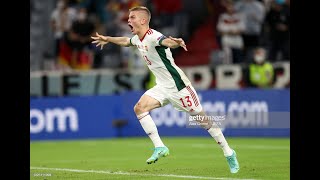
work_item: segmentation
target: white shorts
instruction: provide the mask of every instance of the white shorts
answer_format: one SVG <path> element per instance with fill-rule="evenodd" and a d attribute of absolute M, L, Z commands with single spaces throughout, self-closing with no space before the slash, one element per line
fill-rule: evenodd
<path fill-rule="evenodd" d="M 164 88 L 157 85 L 152 88 L 148 90 L 143 94 L 145 94 L 152 97 L 160 102 L 161 106 L 164 106 L 170 103 L 174 106 L 173 107 L 179 111 L 182 111 L 187 112 L 191 115 L 195 115 L 201 112 L 202 110 L 202 106 L 201 106 L 199 98 L 194 88 L 190 85 L 186 86 L 185 88 L 179 91 L 172 89 Z"/>

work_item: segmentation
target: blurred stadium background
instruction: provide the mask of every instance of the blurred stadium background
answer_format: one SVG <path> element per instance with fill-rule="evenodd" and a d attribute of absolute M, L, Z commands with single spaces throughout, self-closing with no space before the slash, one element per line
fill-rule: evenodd
<path fill-rule="evenodd" d="M 30 179 L 37 179 L 226 179 L 290 179 L 290 0 L 57 0 L 30 0 Z M 160 134 L 171 151 L 171 155 L 153 165 L 146 165 L 145 160 L 152 154 L 152 143 L 145 134 L 134 114 L 133 106 L 143 93 L 154 85 L 154 79 L 135 49 L 108 44 L 101 50 L 92 45 L 90 36 L 96 32 L 104 35 L 117 36 L 132 36 L 127 24 L 128 8 L 142 4 L 151 10 L 152 16 L 150 27 L 159 31 L 167 36 L 180 37 L 185 40 L 188 49 L 186 53 L 182 48 L 172 49 L 176 64 L 182 68 L 193 84 L 198 93 L 204 108 L 208 113 L 217 113 L 227 117 L 223 131 L 230 145 L 237 151 L 241 169 L 237 175 L 231 175 L 220 149 L 203 129 L 186 127 L 188 120 L 186 114 L 176 111 L 169 105 L 151 112 Z M 259 46 L 267 52 L 265 58 L 260 61 L 255 50 Z"/>

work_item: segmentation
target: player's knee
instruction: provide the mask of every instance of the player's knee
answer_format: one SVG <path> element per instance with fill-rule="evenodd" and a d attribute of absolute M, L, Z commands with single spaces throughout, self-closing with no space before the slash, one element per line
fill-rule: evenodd
<path fill-rule="evenodd" d="M 137 115 L 138 111 L 140 111 L 139 103 L 138 103 L 137 104 L 136 103 L 134 107 L 134 111 Z"/>
<path fill-rule="evenodd" d="M 213 127 L 212 121 L 210 120 L 207 121 L 207 122 L 200 126 L 205 129 L 211 129 L 209 128 Z"/>
<path fill-rule="evenodd" d="M 195 109 L 191 112 L 188 113 L 192 116 L 194 116 L 198 115 L 205 116 L 206 115 L 202 108 L 197 108 L 199 109 Z"/>
<path fill-rule="evenodd" d="M 142 103 L 138 102 L 134 107 L 134 111 L 136 114 L 137 115 L 141 114 L 142 113 L 147 112 L 145 105 L 144 107 Z"/>

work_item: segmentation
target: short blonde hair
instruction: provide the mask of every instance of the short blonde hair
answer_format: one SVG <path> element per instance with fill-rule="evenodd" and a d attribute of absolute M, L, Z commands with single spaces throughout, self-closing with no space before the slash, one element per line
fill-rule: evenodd
<path fill-rule="evenodd" d="M 148 15 L 148 23 L 150 23 L 151 17 L 151 13 L 147 7 L 141 6 L 136 6 L 134 7 L 129 9 L 129 12 L 136 11 L 145 11 Z"/>

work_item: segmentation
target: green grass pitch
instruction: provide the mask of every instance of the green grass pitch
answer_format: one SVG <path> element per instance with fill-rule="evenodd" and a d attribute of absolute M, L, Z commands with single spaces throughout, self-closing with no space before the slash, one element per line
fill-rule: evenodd
<path fill-rule="evenodd" d="M 142 137 L 140 138 L 102 139 L 54 141 L 30 141 L 30 179 L 45 179 L 49 180 L 72 179 L 88 179 L 93 180 L 116 179 L 225 179 L 273 179 L 290 179 L 290 138 L 259 138 L 227 137 L 228 144 L 236 150 L 240 167 L 240 171 L 236 174 L 230 174 L 227 163 L 220 148 L 211 137 L 162 137 L 163 141 L 170 150 L 170 156 L 159 159 L 155 164 L 148 165 L 146 161 L 152 154 L 153 145 L 148 137 Z"/>

